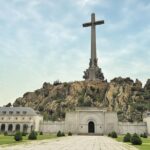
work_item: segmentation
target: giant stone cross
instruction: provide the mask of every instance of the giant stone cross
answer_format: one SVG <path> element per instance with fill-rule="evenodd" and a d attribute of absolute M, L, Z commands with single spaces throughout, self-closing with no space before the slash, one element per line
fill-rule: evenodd
<path fill-rule="evenodd" d="M 104 78 L 103 74 L 97 64 L 97 59 L 98 61 L 96 54 L 96 25 L 99 25 L 104 24 L 104 20 L 96 21 L 95 20 L 95 15 L 93 12 L 91 15 L 91 22 L 85 23 L 84 22 L 83 27 L 87 27 L 91 26 L 91 56 L 90 60 L 89 67 L 85 72 L 84 70 L 84 74 L 83 78 L 87 80 L 104 80 Z"/>

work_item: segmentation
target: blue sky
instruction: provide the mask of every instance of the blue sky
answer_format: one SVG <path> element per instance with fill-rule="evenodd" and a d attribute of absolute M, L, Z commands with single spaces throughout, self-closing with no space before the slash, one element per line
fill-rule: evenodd
<path fill-rule="evenodd" d="M 105 24 L 97 27 L 97 53 L 99 66 L 101 67 L 106 79 L 110 80 L 117 76 L 130 77 L 134 80 L 137 78 L 145 83 L 148 78 L 150 78 L 150 1 L 148 0 L 99 0 L 40 0 L 0 0 L 0 104 L 1 106 L 9 102 L 13 102 L 17 97 L 21 97 L 26 91 L 33 91 L 41 87 L 44 82 L 52 82 L 59 79 L 61 81 L 71 81 L 82 80 L 83 72 L 88 67 L 90 54 L 90 28 L 83 28 L 81 24 L 90 21 L 90 16 L 92 12 L 96 12 L 96 19 L 105 19 Z"/>

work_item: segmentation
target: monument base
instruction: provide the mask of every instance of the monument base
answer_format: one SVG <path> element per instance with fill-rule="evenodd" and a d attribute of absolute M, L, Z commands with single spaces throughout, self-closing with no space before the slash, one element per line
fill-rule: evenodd
<path fill-rule="evenodd" d="M 104 81 L 104 76 L 101 70 L 101 68 L 97 67 L 89 67 L 85 72 L 84 70 L 84 74 L 83 78 L 86 80 L 100 80 Z"/>

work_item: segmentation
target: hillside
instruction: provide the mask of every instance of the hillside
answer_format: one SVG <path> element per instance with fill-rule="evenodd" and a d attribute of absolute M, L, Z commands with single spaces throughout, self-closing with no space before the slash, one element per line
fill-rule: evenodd
<path fill-rule="evenodd" d="M 52 120 L 63 120 L 65 116 L 65 112 L 74 110 L 78 106 L 94 106 L 111 111 L 116 111 L 118 115 L 120 121 L 131 121 L 129 122 L 137 121 L 141 121 L 144 111 L 150 110 L 150 79 L 148 79 L 144 87 L 142 87 L 142 83 L 138 80 L 134 81 L 129 78 L 123 78 L 119 77 L 112 80 L 108 83 L 107 81 L 85 81 L 65 83 L 56 82 L 53 84 L 48 83 L 44 83 L 42 88 L 38 89 L 33 92 L 28 92 L 23 95 L 23 97 L 17 98 L 13 105 L 15 106 L 28 106 L 40 111 L 44 116 L 45 121 L 49 119 Z"/>

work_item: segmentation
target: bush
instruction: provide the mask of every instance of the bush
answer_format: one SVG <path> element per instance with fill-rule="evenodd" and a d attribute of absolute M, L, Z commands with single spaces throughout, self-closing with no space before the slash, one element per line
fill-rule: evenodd
<path fill-rule="evenodd" d="M 63 132 L 62 131 L 61 136 L 65 136 L 65 133 Z"/>
<path fill-rule="evenodd" d="M 57 137 L 61 137 L 62 135 L 61 131 L 58 131 L 57 133 Z"/>
<path fill-rule="evenodd" d="M 28 134 L 26 132 L 22 132 L 22 136 L 26 136 Z"/>
<path fill-rule="evenodd" d="M 33 131 L 32 130 L 28 137 L 29 140 L 36 140 L 37 138 L 37 132 Z"/>
<path fill-rule="evenodd" d="M 117 133 L 114 131 L 110 133 L 109 132 L 108 137 L 117 138 Z"/>
<path fill-rule="evenodd" d="M 140 134 L 140 137 L 143 137 L 143 134 Z"/>
<path fill-rule="evenodd" d="M 4 133 L 4 136 L 7 136 L 8 134 L 8 132 L 6 130 Z"/>
<path fill-rule="evenodd" d="M 68 136 L 72 136 L 72 134 L 69 130 L 68 135 Z"/>
<path fill-rule="evenodd" d="M 108 137 L 111 137 L 111 133 L 110 134 L 109 132 Z"/>
<path fill-rule="evenodd" d="M 147 133 L 144 133 L 143 136 L 143 138 L 147 138 L 148 137 Z"/>
<path fill-rule="evenodd" d="M 141 145 L 142 143 L 142 141 L 140 137 L 135 133 L 135 135 L 134 133 L 132 137 L 131 138 L 131 143 L 134 145 Z"/>
<path fill-rule="evenodd" d="M 117 134 L 114 130 L 111 134 L 112 139 L 113 138 L 117 138 Z"/>
<path fill-rule="evenodd" d="M 22 139 L 22 133 L 20 132 L 16 132 L 16 134 L 14 136 L 15 141 L 21 141 Z"/>
<path fill-rule="evenodd" d="M 131 140 L 131 135 L 132 134 L 128 133 L 124 136 L 123 141 L 126 142 L 130 142 Z"/>
<path fill-rule="evenodd" d="M 54 81 L 53 85 L 56 86 L 62 84 L 59 80 L 55 80 L 57 81 Z"/>
<path fill-rule="evenodd" d="M 43 132 L 42 131 L 38 134 L 43 135 Z"/>

